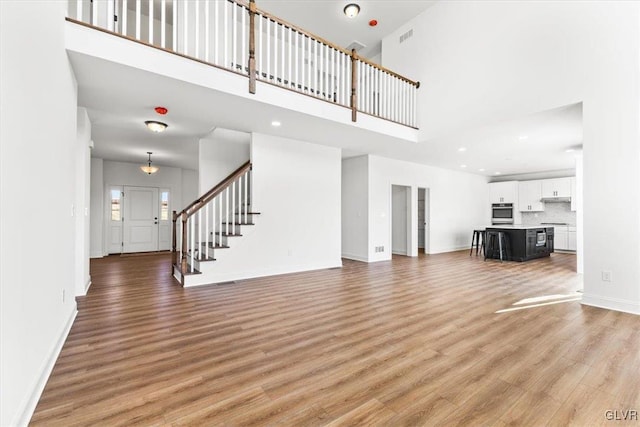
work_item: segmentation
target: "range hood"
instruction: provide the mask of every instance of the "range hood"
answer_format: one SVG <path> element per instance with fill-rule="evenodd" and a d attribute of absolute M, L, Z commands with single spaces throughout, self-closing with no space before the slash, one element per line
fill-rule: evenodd
<path fill-rule="evenodd" d="M 540 201 L 546 203 L 554 203 L 567 202 L 571 202 L 571 197 L 549 197 L 545 198 L 541 198 Z"/>

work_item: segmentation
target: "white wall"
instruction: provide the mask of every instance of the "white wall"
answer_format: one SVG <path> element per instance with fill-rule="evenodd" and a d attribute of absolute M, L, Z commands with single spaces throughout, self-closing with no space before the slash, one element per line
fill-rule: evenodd
<path fill-rule="evenodd" d="M 103 169 L 103 159 L 97 158 L 91 158 L 90 173 L 90 254 L 91 258 L 98 258 L 105 255 L 103 247 L 104 233 L 103 217 L 104 213 L 104 192 Z"/>
<path fill-rule="evenodd" d="M 418 188 L 430 188 L 429 250 L 431 254 L 451 251 L 469 247 L 474 226 L 487 225 L 490 220 L 487 207 L 489 202 L 486 177 L 369 155 L 369 261 L 387 260 L 391 258 L 391 185 L 411 186 L 411 206 L 417 206 Z M 410 236 L 417 236 L 417 209 L 412 208 Z M 418 255 L 417 238 L 411 239 L 408 256 Z M 377 253 L 373 250 L 375 246 L 384 246 L 386 251 Z"/>
<path fill-rule="evenodd" d="M 239 167 L 248 161 L 250 157 L 250 147 L 251 135 L 247 133 L 218 128 L 199 141 L 199 188 L 200 194 L 203 194 L 211 189 Z"/>
<path fill-rule="evenodd" d="M 0 6 L 0 209 L 0 390 L 0 426 L 27 425 L 76 312 L 74 277 L 75 267 L 75 219 L 71 214 L 75 204 L 76 150 L 76 83 L 65 52 L 64 26 L 65 4 L 60 2 L 38 1 L 1 1 Z M 34 254 L 33 247 L 50 246 L 44 253 Z"/>
<path fill-rule="evenodd" d="M 639 27 L 640 3 L 634 2 L 439 2 L 383 41 L 383 65 L 401 73 L 408 73 L 424 83 L 419 92 L 421 140 L 464 128 L 512 118 L 578 102 L 583 102 L 584 246 L 584 291 L 583 303 L 636 313 L 640 313 L 640 215 L 640 192 L 637 187 L 629 184 L 640 182 L 639 117 L 640 40 Z M 410 28 L 414 28 L 414 37 L 401 45 L 397 44 L 398 35 Z M 602 271 L 612 272 L 612 282 L 602 282 Z M 611 212 L 615 212 L 616 227 L 611 227 Z"/>
<path fill-rule="evenodd" d="M 75 283 L 75 296 L 85 296 L 90 283 L 89 263 L 90 253 L 90 170 L 91 162 L 90 158 L 91 152 L 91 124 L 86 109 L 77 108 L 77 126 L 76 159 L 75 163 L 76 169 L 76 192 L 75 215 L 76 223 L 75 234 L 76 244 L 75 257 L 77 265 Z"/>
<path fill-rule="evenodd" d="M 230 249 L 217 251 L 214 257 L 218 260 L 207 267 L 207 275 L 200 284 L 222 282 L 246 278 L 337 267 L 341 266 L 341 209 L 340 205 L 341 171 L 341 150 L 300 141 L 253 133 L 251 146 L 253 201 L 252 210 L 262 213 L 255 220 L 256 226 L 245 226 L 241 229 L 243 237 L 230 239 Z"/>
<path fill-rule="evenodd" d="M 368 156 L 361 156 L 342 160 L 342 189 L 341 193 L 342 213 L 342 257 L 362 261 L 368 261 L 368 215 L 369 191 Z"/>
<path fill-rule="evenodd" d="M 190 203 L 196 200 L 202 193 L 198 191 L 198 171 L 187 169 L 182 169 L 182 188 L 181 200 L 181 204 L 172 209 L 178 212 L 186 207 Z"/>

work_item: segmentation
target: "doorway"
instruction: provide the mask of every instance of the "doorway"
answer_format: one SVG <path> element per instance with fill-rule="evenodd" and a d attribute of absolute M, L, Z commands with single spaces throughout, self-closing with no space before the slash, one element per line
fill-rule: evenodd
<path fill-rule="evenodd" d="M 417 239 L 419 252 L 421 249 L 423 253 L 428 254 L 429 252 L 429 194 L 429 188 L 420 188 L 419 186 L 418 191 L 417 215 L 418 221 L 418 234 Z"/>
<path fill-rule="evenodd" d="M 410 204 L 411 200 L 411 187 L 407 186 L 392 185 L 392 212 L 391 216 L 392 228 L 392 237 L 391 241 L 392 245 L 392 254 L 408 256 L 410 254 L 411 232 L 410 234 L 411 216 Z"/>
<path fill-rule="evenodd" d="M 170 249 L 171 237 L 170 190 L 153 187 L 123 186 L 108 186 L 108 195 L 109 199 L 107 216 L 108 244 L 108 253 L 125 253 L 148 252 Z"/>

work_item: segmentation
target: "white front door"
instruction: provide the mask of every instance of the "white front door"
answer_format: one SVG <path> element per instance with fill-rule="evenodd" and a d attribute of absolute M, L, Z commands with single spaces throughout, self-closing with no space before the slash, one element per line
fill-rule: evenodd
<path fill-rule="evenodd" d="M 124 186 L 123 233 L 123 253 L 155 251 L 159 250 L 158 243 L 158 212 L 159 208 L 158 189 L 147 187 L 136 187 Z"/>

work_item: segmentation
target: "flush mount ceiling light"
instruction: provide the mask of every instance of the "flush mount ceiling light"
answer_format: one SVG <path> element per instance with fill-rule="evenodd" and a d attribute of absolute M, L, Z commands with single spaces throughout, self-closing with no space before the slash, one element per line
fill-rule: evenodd
<path fill-rule="evenodd" d="M 457 151 L 461 152 L 465 152 L 467 149 L 465 147 L 461 147 L 457 149 L 459 150 Z"/>
<path fill-rule="evenodd" d="M 144 172 L 150 175 L 157 172 L 159 168 L 155 166 L 152 166 L 151 156 L 152 152 L 147 152 L 148 156 L 148 163 L 149 164 L 140 166 L 140 169 Z"/>
<path fill-rule="evenodd" d="M 279 121 L 272 121 L 271 124 L 273 127 L 279 127 L 281 126 L 281 122 Z"/>
<path fill-rule="evenodd" d="M 148 129 L 153 132 L 158 133 L 165 131 L 168 126 L 166 123 L 155 121 L 146 121 L 144 122 Z"/>
<path fill-rule="evenodd" d="M 344 14 L 349 18 L 354 18 L 359 14 L 360 10 L 360 6 L 354 3 L 350 3 L 344 7 Z"/>

